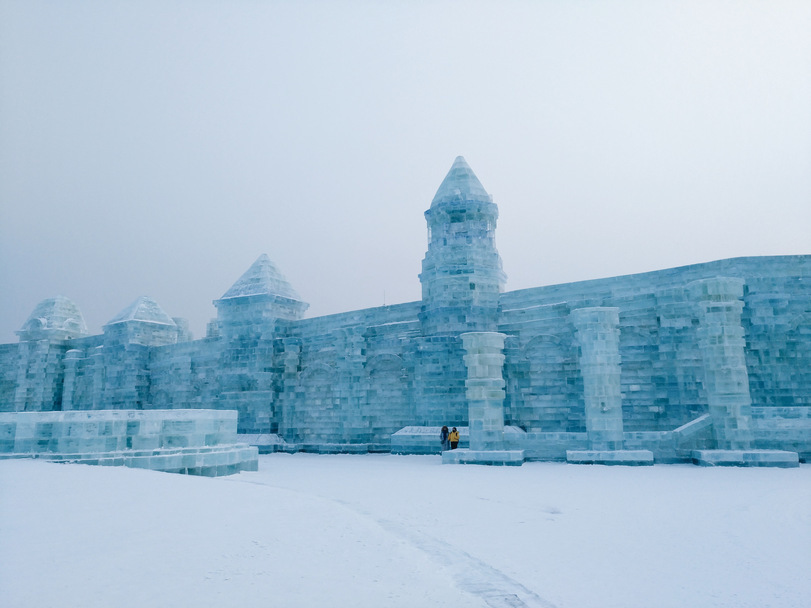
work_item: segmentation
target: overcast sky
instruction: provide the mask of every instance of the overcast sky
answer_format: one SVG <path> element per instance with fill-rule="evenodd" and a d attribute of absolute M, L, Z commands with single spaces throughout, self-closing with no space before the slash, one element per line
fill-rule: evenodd
<path fill-rule="evenodd" d="M 457 154 L 465 157 L 501 210 L 496 238 L 510 290 L 639 272 L 739 256 L 811 253 L 811 1 L 732 1 L 320 2 L 221 1 L 55 2 L 0 0 L 0 342 L 10 342 L 40 299 L 63 294 L 78 303 L 93 334 L 140 295 L 153 296 L 169 315 L 188 318 L 196 338 L 216 312 L 213 304 L 264 251 L 310 305 L 309 317 L 421 298 L 418 275 L 426 247 L 425 210 Z"/>

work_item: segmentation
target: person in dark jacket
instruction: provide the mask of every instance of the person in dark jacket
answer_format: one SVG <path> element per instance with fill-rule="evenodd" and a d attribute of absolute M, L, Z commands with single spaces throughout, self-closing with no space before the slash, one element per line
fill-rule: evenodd
<path fill-rule="evenodd" d="M 454 426 L 449 435 L 450 450 L 456 450 L 459 442 L 459 433 Z"/>
<path fill-rule="evenodd" d="M 443 426 L 441 430 L 440 436 L 441 444 L 441 450 L 446 451 L 450 449 L 449 431 L 447 426 Z"/>

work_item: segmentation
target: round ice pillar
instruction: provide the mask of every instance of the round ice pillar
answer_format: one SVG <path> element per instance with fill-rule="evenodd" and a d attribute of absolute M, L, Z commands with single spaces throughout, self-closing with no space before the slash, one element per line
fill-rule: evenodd
<path fill-rule="evenodd" d="M 576 330 L 576 338 L 580 348 L 580 368 L 584 384 L 584 392 L 586 427 L 591 450 L 615 450 L 623 448 L 623 433 L 622 402 L 620 381 L 619 328 L 619 309 L 608 307 L 574 309 L 570 314 L 570 318 Z"/>
<path fill-rule="evenodd" d="M 470 332 L 461 334 L 465 352 L 464 361 L 467 369 L 466 392 L 468 407 L 470 446 L 471 451 L 504 450 L 504 417 L 503 404 L 505 396 L 505 383 L 502 371 L 505 358 L 503 352 L 506 335 L 494 332 Z"/>
<path fill-rule="evenodd" d="M 741 323 L 743 287 L 744 280 L 736 278 L 720 277 L 696 281 L 688 285 L 689 294 L 696 301 L 699 321 L 698 339 L 703 361 L 704 385 L 718 449 L 749 449 L 751 442 L 751 400 L 745 356 L 745 343 L 744 330 Z"/>

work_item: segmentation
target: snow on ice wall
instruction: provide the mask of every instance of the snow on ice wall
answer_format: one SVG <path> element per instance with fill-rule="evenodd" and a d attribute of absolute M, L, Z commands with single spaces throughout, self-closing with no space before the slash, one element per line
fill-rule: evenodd
<path fill-rule="evenodd" d="M 463 159 L 457 159 L 425 215 L 431 232 L 421 275 L 423 300 L 304 320 L 306 305 L 267 256 L 261 256 L 215 304 L 217 313 L 206 338 L 190 342 L 181 319 L 172 319 L 149 298 L 140 298 L 109 322 L 100 336 L 84 336 L 74 304 L 60 300 L 38 308 L 20 332 L 20 344 L 0 345 L 0 411 L 201 409 L 237 410 L 239 433 L 276 433 L 296 449 L 327 451 L 390 450 L 392 434 L 405 427 L 468 426 L 467 371 L 460 334 L 493 330 L 505 334 L 503 375 L 505 439 L 509 449 L 526 449 L 530 458 L 565 458 L 565 451 L 589 446 L 588 427 L 600 412 L 588 409 L 601 389 L 611 385 L 612 402 L 620 400 L 611 417 L 612 446 L 652 450 L 659 459 L 680 459 L 691 449 L 728 446 L 723 430 L 749 425 L 743 441 L 753 448 L 787 449 L 811 455 L 811 256 L 739 258 L 627 276 L 503 292 L 505 278 L 495 243 L 497 208 Z M 587 309 L 616 309 L 610 331 L 578 331 L 574 321 Z M 740 286 L 718 302 L 695 287 L 697 280 Z M 711 332 L 737 337 L 734 349 L 711 347 Z M 610 384 L 592 376 L 589 389 L 583 377 L 601 369 L 611 376 Z M 611 336 L 611 350 L 592 349 L 588 340 L 606 341 Z M 738 378 L 734 391 L 721 381 L 731 374 Z M 714 315 L 716 305 L 727 307 L 728 314 Z"/>

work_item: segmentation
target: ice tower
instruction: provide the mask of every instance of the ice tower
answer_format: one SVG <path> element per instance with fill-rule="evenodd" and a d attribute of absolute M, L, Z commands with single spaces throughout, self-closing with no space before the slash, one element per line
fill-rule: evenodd
<path fill-rule="evenodd" d="M 421 319 L 424 335 L 457 336 L 464 331 L 496 331 L 499 295 L 503 290 L 506 279 L 495 243 L 495 233 L 498 209 L 464 158 L 458 156 L 433 199 L 430 209 L 425 212 L 428 227 L 428 249 L 422 264 L 422 308 Z"/>
<path fill-rule="evenodd" d="M 498 326 L 499 294 L 503 289 L 506 279 L 495 243 L 495 230 L 499 211 L 464 158 L 459 155 L 444 179 L 425 214 L 428 227 L 428 249 L 422 264 L 422 305 L 419 317 L 422 331 L 419 362 L 416 368 L 416 410 L 418 421 L 427 425 L 442 424 L 465 425 L 468 417 L 465 390 L 466 369 L 460 334 L 467 332 L 481 332 L 496 331 Z"/>
<path fill-rule="evenodd" d="M 16 332 L 20 339 L 19 357 L 14 370 L 16 385 L 14 393 L 14 410 L 19 411 L 45 411 L 61 409 L 61 391 L 64 373 L 63 361 L 71 340 L 83 337 L 88 333 L 84 318 L 75 303 L 63 296 L 57 296 L 42 301 L 37 305 L 20 330 Z"/>
<path fill-rule="evenodd" d="M 271 336 L 277 319 L 295 320 L 301 318 L 309 305 L 303 301 L 283 275 L 266 254 L 262 254 L 219 300 L 213 301 L 218 311 L 219 331 L 227 340 L 242 339 L 255 339 L 267 334 Z"/>
<path fill-rule="evenodd" d="M 150 349 L 177 343 L 177 324 L 151 297 L 141 296 L 124 309 L 104 326 L 103 346 L 97 348 L 91 357 L 93 365 L 92 409 L 142 409 L 150 404 Z"/>
<path fill-rule="evenodd" d="M 239 432 L 269 432 L 277 428 L 273 394 L 272 362 L 278 323 L 300 319 L 308 307 L 283 275 L 266 254 L 262 254 L 219 300 L 213 301 L 218 311 L 217 325 L 222 345 L 220 353 L 220 371 L 218 375 L 220 390 L 217 408 L 222 409 L 236 409 L 239 413 Z"/>

